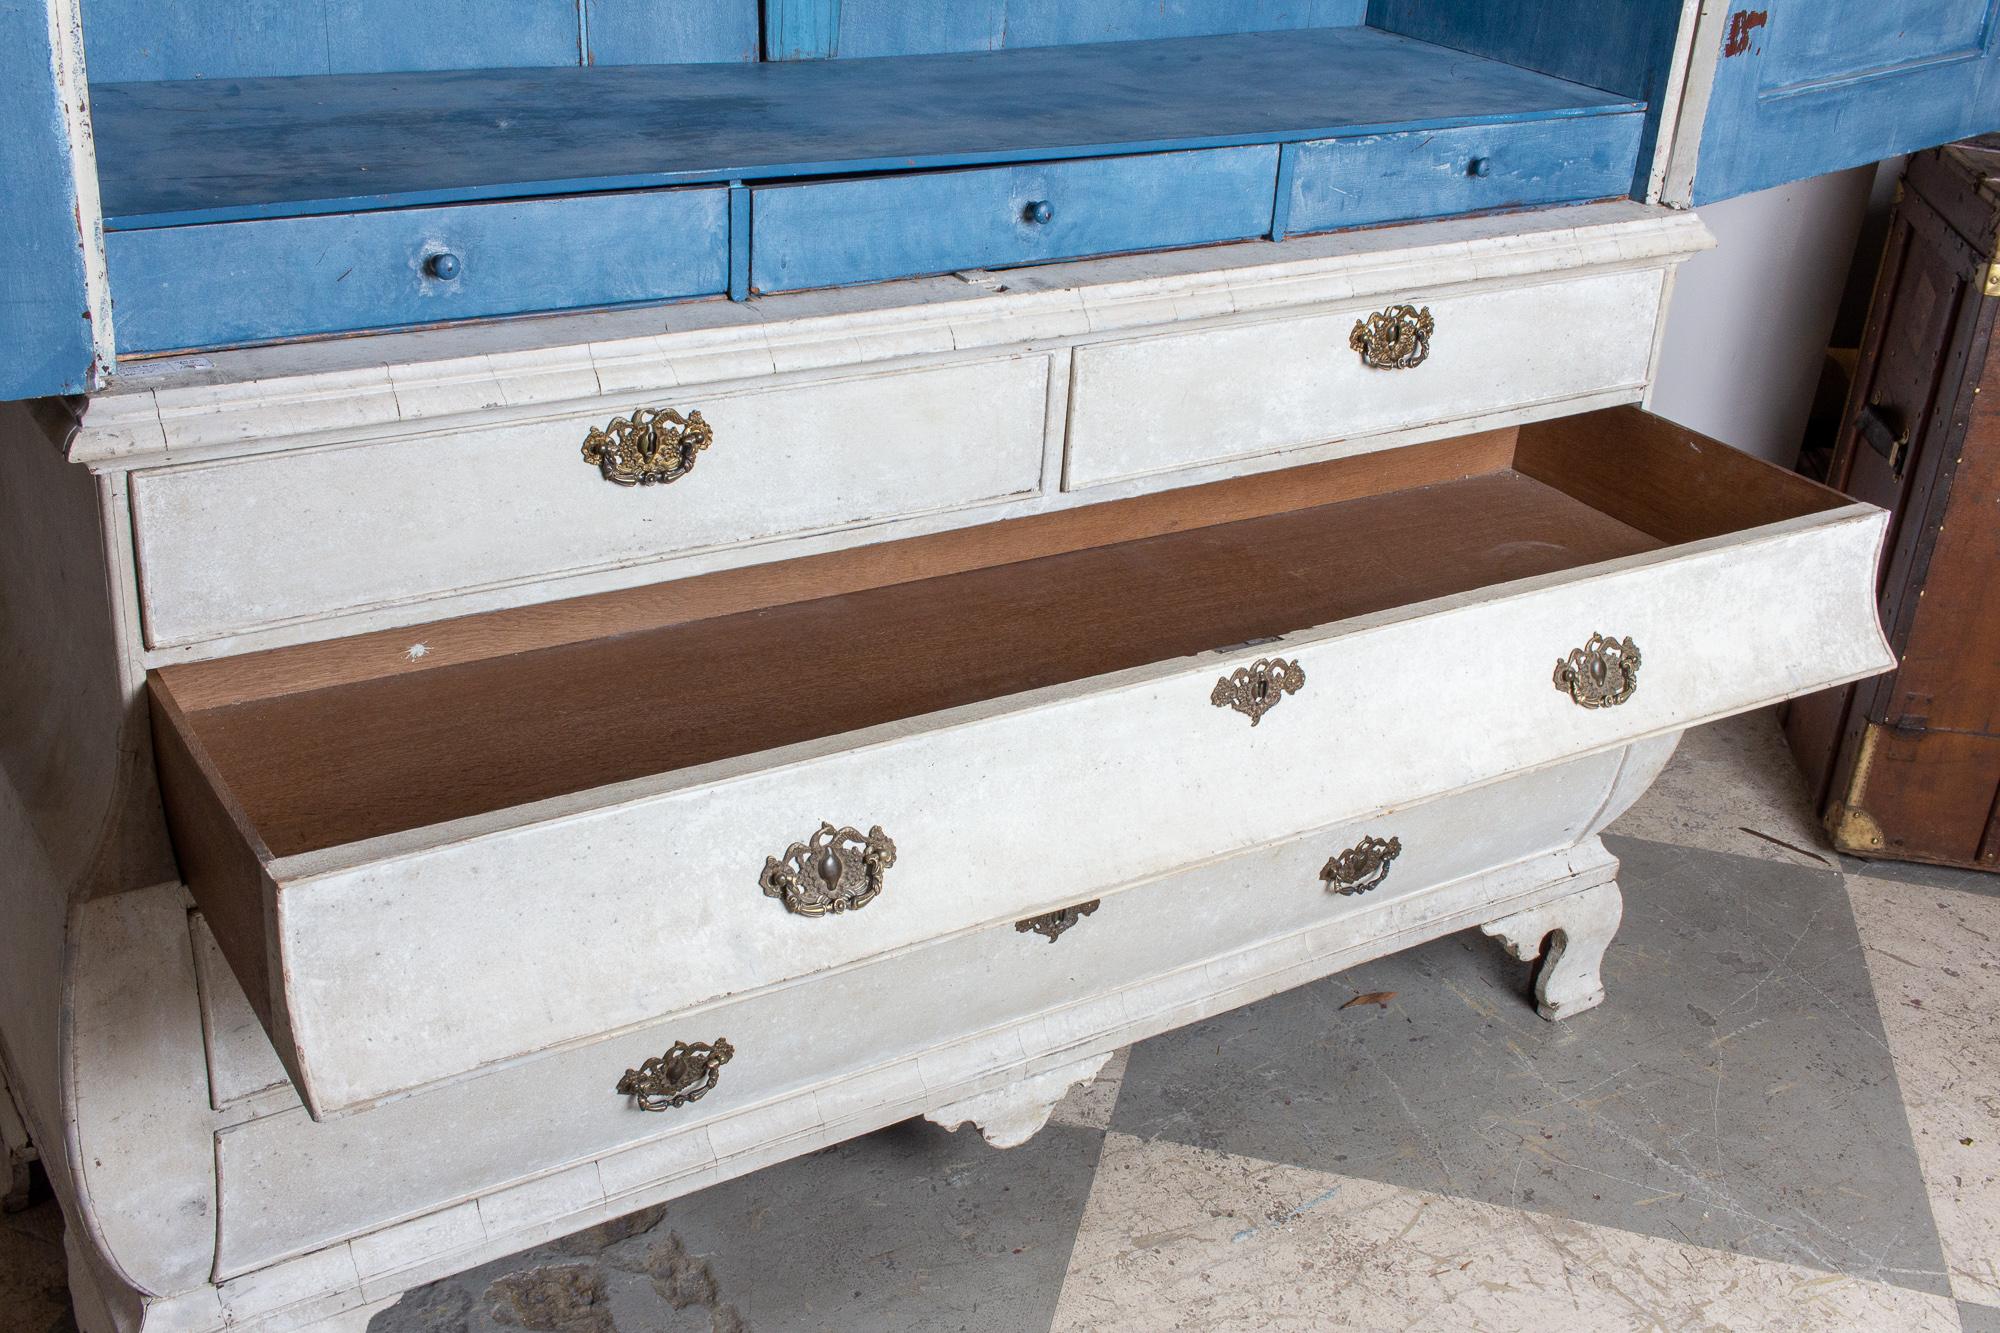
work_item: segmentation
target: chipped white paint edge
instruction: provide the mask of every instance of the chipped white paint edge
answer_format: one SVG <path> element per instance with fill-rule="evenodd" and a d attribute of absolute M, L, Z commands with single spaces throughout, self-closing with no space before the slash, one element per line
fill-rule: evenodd
<path fill-rule="evenodd" d="M 1602 884 L 1482 926 L 1482 933 L 1499 940 L 1511 956 L 1523 962 L 1543 960 L 1535 982 L 1537 1009 L 1542 1018 L 1557 1022 L 1600 1005 L 1606 997 L 1601 978 L 1601 961 L 1622 919 L 1622 894 L 1615 883 Z"/>
<path fill-rule="evenodd" d="M 996 1148 L 1009 1149 L 1023 1145 L 1045 1126 L 1054 1110 L 1071 1087 L 1094 1078 L 1110 1060 L 1113 1052 L 1107 1051 L 1014 1081 L 1002 1088 L 973 1096 L 927 1112 L 925 1119 L 951 1132 L 968 1123 L 973 1123 L 987 1143 Z"/>
<path fill-rule="evenodd" d="M 1666 206 L 1684 209 L 1691 206 L 1707 112 L 1721 56 L 1725 23 L 1732 7 L 1731 0 L 1698 0 L 1698 13 L 1691 24 L 1684 16 L 1682 27 L 1688 46 L 1678 63 L 1686 70 L 1675 115 L 1675 130 L 1663 164 L 1659 198 Z"/>
<path fill-rule="evenodd" d="M 1681 137 L 1687 84 L 1691 73 L 1692 56 L 1702 0 L 1681 0 L 1681 12 L 1668 71 L 1668 80 L 1659 98 L 1660 116 L 1645 196 L 1649 203 L 1672 203 L 1665 195 L 1673 157 Z M 1698 138 L 1699 123 L 1694 130 Z"/>
<path fill-rule="evenodd" d="M 1239 949 L 1127 987 L 1116 997 L 1092 995 L 1070 1006 L 1096 1017 L 1088 1026 L 1065 1025 L 1061 1044 L 1050 1046 L 1053 1014 L 1036 1014 L 957 1042 L 969 1056 L 944 1061 L 966 1072 L 912 1092 L 898 1088 L 865 1109 L 830 1118 L 822 1110 L 833 1084 L 755 1107 L 677 1137 L 667 1155 L 652 1141 L 441 1208 L 431 1213 L 210 1286 L 144 1302 L 142 1319 L 104 1325 L 106 1333 L 191 1333 L 325 1333 L 355 1327 L 356 1312 L 373 1313 L 411 1287 L 933 1110 L 1004 1103 L 1011 1085 L 1085 1065 L 1094 1069 L 1115 1050 L 1158 1034 L 1503 915 L 1514 916 L 1614 880 L 1618 862 L 1593 836 L 1576 845 L 1429 890 L 1387 915 L 1387 928 L 1357 940 L 1353 920 L 1344 919 Z M 637 1183 L 613 1187 L 602 1169 L 627 1157 L 647 1163 L 636 1168 Z M 881 1080 L 876 1069 L 848 1081 Z"/>
<path fill-rule="evenodd" d="M 1436 294 L 1472 284 L 1519 281 L 1540 274 L 1675 264 L 1714 243 L 1701 222 L 1686 213 L 1623 202 L 1368 231 L 1056 265 L 1010 274 L 1009 290 L 995 294 L 954 279 L 915 279 L 838 292 L 762 299 L 721 326 L 705 305 L 649 311 L 645 335 L 592 341 L 620 319 L 548 320 L 534 329 L 541 345 L 469 356 L 447 354 L 473 335 L 449 329 L 205 356 L 207 368 L 115 379 L 91 406 L 69 456 L 98 468 L 124 469 L 226 453 L 263 452 L 307 443 L 393 436 L 417 421 L 604 404 L 796 372 L 822 372 L 869 362 L 998 348 L 1030 341 L 1041 347 L 1163 324 L 1187 327 L 1419 289 Z"/>
<path fill-rule="evenodd" d="M 109 287 L 93 129 L 91 120 L 80 0 L 46 0 L 54 84 L 70 147 L 69 155 L 94 359 L 94 379 L 100 387 L 115 364 L 114 312 Z"/>

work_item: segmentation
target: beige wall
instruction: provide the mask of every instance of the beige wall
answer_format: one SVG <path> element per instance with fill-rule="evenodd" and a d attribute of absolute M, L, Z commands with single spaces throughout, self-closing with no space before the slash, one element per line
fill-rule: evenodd
<path fill-rule="evenodd" d="M 1876 169 L 1872 165 L 1827 175 L 1702 207 L 1699 212 L 1717 238 L 1717 247 L 1684 265 L 1677 280 L 1651 401 L 1653 411 L 1786 467 L 1794 462 L 1856 246 L 1875 194 L 1878 209 L 1886 203 L 1886 192 L 1874 192 Z"/>

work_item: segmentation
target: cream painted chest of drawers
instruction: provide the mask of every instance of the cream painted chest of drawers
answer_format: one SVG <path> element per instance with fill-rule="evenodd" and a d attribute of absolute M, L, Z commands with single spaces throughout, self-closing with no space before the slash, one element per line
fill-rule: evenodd
<path fill-rule="evenodd" d="M 80 411 L 6 406 L 0 529 L 7 612 L 0 851 L 23 886 L 120 881 L 52 918 L 24 886 L 8 1003 L 31 1010 L 61 996 L 55 1048 L 14 1053 L 60 1069 L 73 1268 L 87 1325 L 125 1329 L 354 1327 L 408 1286 L 914 1114 L 1019 1143 L 1120 1045 L 1441 934 L 1477 926 L 1540 968 L 1535 995 L 1550 1019 L 1599 1003 L 1598 962 L 1620 918 L 1615 864 L 1595 835 L 1648 786 L 1686 726 L 1887 668 L 1871 590 L 1883 516 L 1642 412 L 1674 268 L 1709 242 L 1695 215 L 1622 202 L 768 298 L 378 336 L 140 363 Z"/>

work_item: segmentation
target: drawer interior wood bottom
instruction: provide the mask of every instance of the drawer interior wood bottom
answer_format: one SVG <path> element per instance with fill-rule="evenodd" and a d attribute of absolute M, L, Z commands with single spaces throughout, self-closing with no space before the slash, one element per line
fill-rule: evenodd
<path fill-rule="evenodd" d="M 1583 566 L 1839 506 L 1840 497 L 1631 409 L 1623 409 L 889 545 L 867 554 L 815 558 L 396 633 L 394 643 L 426 642 L 424 659 L 383 668 L 385 635 L 168 669 L 154 677 L 162 712 L 193 746 L 272 856 L 303 853 L 1296 631 L 1376 611 Z"/>

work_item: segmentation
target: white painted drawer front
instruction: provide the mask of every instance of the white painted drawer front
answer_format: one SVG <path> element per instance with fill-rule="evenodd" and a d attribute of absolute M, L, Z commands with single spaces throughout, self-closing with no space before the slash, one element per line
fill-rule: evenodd
<path fill-rule="evenodd" d="M 1052 942 L 1005 923 L 791 986 L 776 988 L 321 1125 L 296 1110 L 233 1127 L 221 1133 L 220 1273 L 230 1276 L 516 1180 L 611 1154 L 580 1188 L 524 1190 L 521 1202 L 579 1207 L 692 1172 L 701 1185 L 775 1127 L 796 1131 L 876 1116 L 886 1120 L 935 1108 L 958 1083 L 1118 1029 L 1172 1003 L 1338 948 L 1390 936 L 1427 916 L 1471 905 L 1467 893 L 1440 886 L 1577 841 L 1604 809 L 1625 754 L 1616 750 L 1329 829 L 1105 896 L 1097 910 Z M 727 1037 L 736 1050 L 709 1096 L 672 1112 L 644 1114 L 614 1092 L 620 1073 L 680 1040 L 709 1041 Z M 1327 858 L 1371 835 L 1397 838 L 1403 848 L 1380 887 L 1360 896 L 1330 895 L 1317 877 Z M 1231 959 L 1238 951 L 1281 938 L 1291 942 Z M 1041 1015 L 1031 1034 L 1006 1027 Z"/>
<path fill-rule="evenodd" d="M 286 622 L 762 539 L 968 506 L 1038 489 L 1044 451 L 1049 364 L 1046 356 L 1023 356 L 739 393 L 667 392 L 533 422 L 474 427 L 370 443 L 134 473 L 132 500 L 147 638 L 156 647 L 194 642 Z M 690 472 L 670 484 L 623 486 L 608 481 L 580 453 L 587 433 L 643 406 L 700 411 L 715 435 Z"/>
<path fill-rule="evenodd" d="M 1313 629 L 1254 649 L 1201 655 L 271 863 L 277 906 L 272 936 L 303 1094 L 320 1112 L 339 1110 L 719 998 L 1096 895 L 1106 889 L 1336 822 L 1879 671 L 1889 663 L 1874 617 L 1873 566 L 1884 515 L 1856 505 L 1717 539 Z M 887 831 L 898 851 L 881 897 L 861 910 L 815 919 L 789 914 L 757 885 L 763 862 L 825 821 Z M 1597 632 L 1633 637 L 1645 656 L 1639 690 L 1619 707 L 1581 708 L 1553 684 L 1554 664 Z M 1219 675 L 1273 654 L 1297 660 L 1307 683 L 1256 725 L 1210 699 Z"/>
<path fill-rule="evenodd" d="M 1428 359 L 1406 370 L 1367 367 L 1348 342 L 1356 321 L 1386 307 L 1382 302 L 1329 314 L 1087 346 L 1075 352 L 1065 484 L 1070 489 L 1361 437 L 1370 434 L 1625 389 L 1636 399 L 1646 382 L 1663 287 L 1663 274 L 1655 268 L 1431 299 L 1417 291 L 1404 299 L 1430 313 L 1434 326 Z"/>

